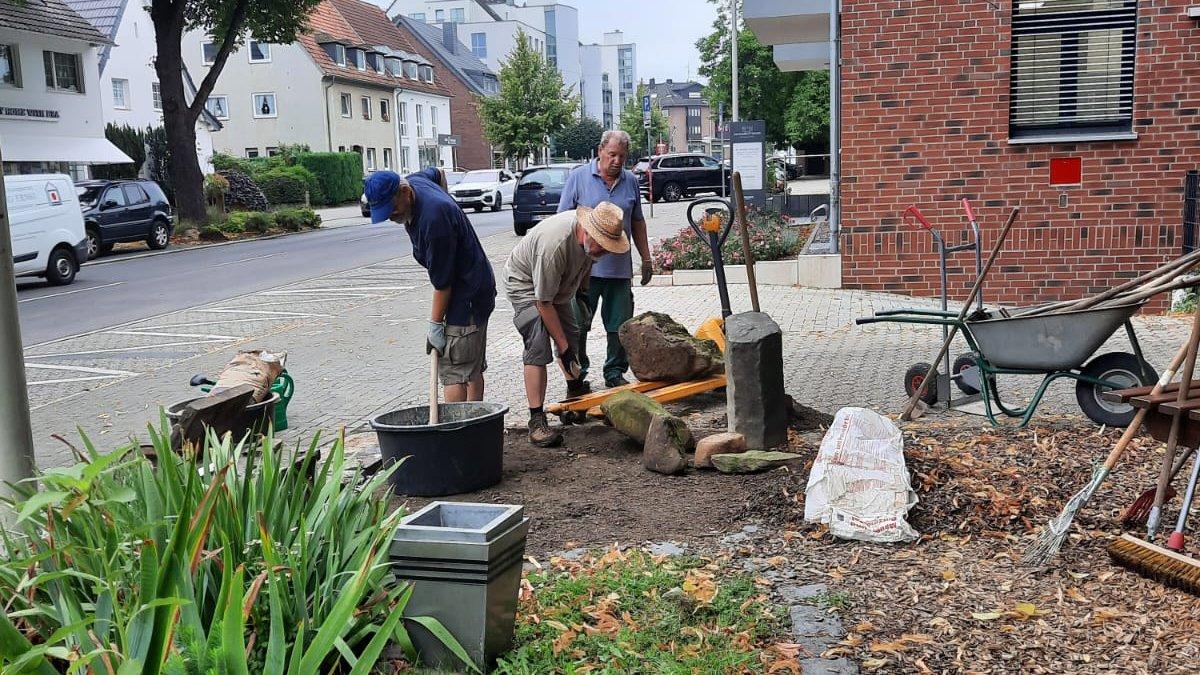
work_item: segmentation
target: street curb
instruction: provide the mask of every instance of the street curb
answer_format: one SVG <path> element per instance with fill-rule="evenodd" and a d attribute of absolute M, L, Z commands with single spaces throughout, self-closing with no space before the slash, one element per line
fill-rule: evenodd
<path fill-rule="evenodd" d="M 260 237 L 240 239 L 192 246 L 168 248 L 160 251 L 154 251 L 103 260 L 95 260 L 86 262 L 80 267 L 95 266 L 178 253 L 232 245 L 249 242 L 266 241 L 291 236 L 306 234 L 322 230 L 330 231 L 341 229 L 348 229 L 371 224 L 365 222 L 360 224 L 328 228 L 319 227 L 309 230 L 293 232 L 284 232 Z"/>

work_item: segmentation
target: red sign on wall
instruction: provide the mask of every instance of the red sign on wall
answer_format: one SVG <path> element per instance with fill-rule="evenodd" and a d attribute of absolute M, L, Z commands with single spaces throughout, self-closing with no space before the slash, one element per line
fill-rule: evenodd
<path fill-rule="evenodd" d="M 1050 160 L 1050 185 L 1078 185 L 1082 183 L 1081 174 L 1081 158 L 1077 157 L 1070 158 L 1059 158 Z"/>

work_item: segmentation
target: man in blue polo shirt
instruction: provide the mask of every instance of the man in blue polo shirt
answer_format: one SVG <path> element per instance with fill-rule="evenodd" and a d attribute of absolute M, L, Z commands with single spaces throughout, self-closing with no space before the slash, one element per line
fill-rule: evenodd
<path fill-rule="evenodd" d="M 642 212 L 639 186 L 635 174 L 623 168 L 632 143 L 627 132 L 609 129 L 602 136 L 596 159 L 571 171 L 565 183 L 558 208 L 559 212 L 611 202 L 622 209 L 624 230 L 637 249 L 641 260 L 640 284 L 646 286 L 653 274 L 646 225 Z M 593 317 L 598 307 L 607 335 L 607 354 L 603 369 L 604 384 L 609 388 L 627 384 L 624 375 L 629 366 L 628 358 L 618 336 L 620 326 L 633 317 L 632 258 L 628 250 L 621 254 L 609 254 L 593 264 L 580 318 L 579 360 L 583 370 L 580 380 L 586 379 L 589 365 L 585 337 L 590 329 Z"/>
<path fill-rule="evenodd" d="M 434 288 L 427 337 L 427 352 L 436 350 L 440 356 L 439 371 L 446 402 L 477 401 L 483 400 L 488 320 L 495 306 L 496 285 L 491 265 L 468 218 L 446 191 L 444 173 L 432 167 L 404 178 L 391 171 L 376 171 L 365 181 L 364 193 L 370 206 L 372 223 L 390 220 L 404 225 L 412 243 L 414 257 L 427 271 Z"/>

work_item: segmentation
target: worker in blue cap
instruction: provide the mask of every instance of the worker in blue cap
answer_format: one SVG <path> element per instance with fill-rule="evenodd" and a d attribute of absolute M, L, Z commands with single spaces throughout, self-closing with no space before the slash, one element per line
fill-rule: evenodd
<path fill-rule="evenodd" d="M 389 220 L 404 225 L 412 243 L 414 258 L 427 270 L 433 289 L 427 338 L 427 352 L 437 351 L 440 357 L 439 374 L 446 402 L 477 401 L 483 400 L 488 320 L 495 306 L 496 285 L 492 267 L 468 218 L 446 190 L 443 171 L 431 167 L 403 178 L 393 171 L 375 171 L 364 181 L 364 193 L 370 207 L 372 224 Z"/>

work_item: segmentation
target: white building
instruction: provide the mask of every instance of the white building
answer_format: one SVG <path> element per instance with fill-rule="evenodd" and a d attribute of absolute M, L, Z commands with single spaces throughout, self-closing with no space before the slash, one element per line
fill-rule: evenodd
<path fill-rule="evenodd" d="M 585 44 L 580 46 L 582 70 L 582 113 L 600 122 L 605 128 L 612 129 L 618 125 L 621 110 L 630 98 L 636 95 L 637 76 L 636 45 L 624 41 L 623 31 L 604 32 L 603 42 L 598 44 Z"/>
<path fill-rule="evenodd" d="M 154 65 L 156 46 L 153 26 L 147 7 L 141 1 L 125 0 L 64 0 L 78 13 L 115 44 L 102 46 L 99 54 L 100 92 L 104 122 L 141 129 L 162 126 L 163 121 L 158 81 Z M 211 134 L 222 127 L 219 121 L 205 110 L 196 123 L 197 158 L 203 173 L 212 173 L 213 144 Z M 196 89 L 191 76 L 185 70 L 184 83 L 190 100 Z"/>
<path fill-rule="evenodd" d="M 0 152 L 6 173 L 68 172 L 76 179 L 87 178 L 90 164 L 128 163 L 133 161 L 105 138 L 98 62 L 100 47 L 111 44 L 107 38 L 60 0 L 0 0 Z"/>
<path fill-rule="evenodd" d="M 268 44 L 251 41 L 230 56 L 207 105 L 225 127 L 214 139 L 218 151 L 244 157 L 273 155 L 282 144 L 303 144 L 315 151 L 355 151 L 362 156 L 364 170 L 390 169 L 405 172 L 432 165 L 447 166 L 453 162 L 453 152 L 442 137 L 451 135 L 450 97 L 431 61 L 375 5 L 357 0 L 325 0 L 311 13 L 308 29 L 291 44 Z M 189 70 L 202 76 L 217 49 L 208 36 L 193 31 L 184 37 L 184 58 Z"/>
<path fill-rule="evenodd" d="M 389 17 L 405 16 L 411 19 L 437 25 L 456 23 L 459 37 L 472 48 L 472 52 L 494 72 L 499 72 L 500 66 L 514 49 L 518 32 L 525 32 L 534 50 L 545 55 L 549 39 L 544 23 L 544 14 L 540 11 L 503 14 L 499 11 L 511 8 L 482 0 L 371 0 L 387 11 Z"/>

